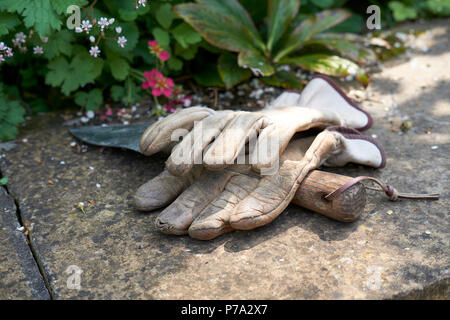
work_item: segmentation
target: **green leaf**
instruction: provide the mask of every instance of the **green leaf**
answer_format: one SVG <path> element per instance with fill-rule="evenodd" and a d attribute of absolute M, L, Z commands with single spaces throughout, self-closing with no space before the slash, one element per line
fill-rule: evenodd
<path fill-rule="evenodd" d="M 18 133 L 17 126 L 24 121 L 25 110 L 19 102 L 18 100 L 9 100 L 3 92 L 2 87 L 0 87 L 0 140 L 5 141 L 14 139 Z"/>
<path fill-rule="evenodd" d="M 100 89 L 96 88 L 88 92 L 78 92 L 75 94 L 75 98 L 74 100 L 76 104 L 86 109 L 87 110 L 98 110 L 103 102 L 103 97 L 102 92 Z"/>
<path fill-rule="evenodd" d="M 269 77 L 262 77 L 261 80 L 262 81 L 268 85 L 280 87 L 288 89 L 294 89 L 298 90 L 302 89 L 303 85 L 300 79 L 292 72 L 284 70 L 281 70 L 276 72 L 276 73 Z"/>
<path fill-rule="evenodd" d="M 88 1 L 86 0 L 50 0 L 52 5 L 54 9 L 57 14 L 66 14 L 67 7 L 71 6 L 72 5 L 84 6 L 88 4 Z"/>
<path fill-rule="evenodd" d="M 335 76 L 340 76 L 355 75 L 365 87 L 369 84 L 369 79 L 363 69 L 353 62 L 349 60 L 333 55 L 317 54 L 303 56 L 283 59 L 282 63 L 287 64 L 293 64 L 307 70 L 309 70 L 328 75 Z"/>
<path fill-rule="evenodd" d="M 40 98 L 34 100 L 29 103 L 30 107 L 31 110 L 33 115 L 41 113 L 45 113 L 50 111 L 51 110 L 50 108 L 44 99 Z"/>
<path fill-rule="evenodd" d="M 392 10 L 393 16 L 396 21 L 404 21 L 409 19 L 413 19 L 417 18 L 417 12 L 415 8 L 407 6 L 402 3 L 398 1 L 392 1 L 388 3 L 388 7 Z"/>
<path fill-rule="evenodd" d="M 50 0 L 35 0 L 31 1 L 27 0 L 2 0 L 2 8 L 5 8 L 9 12 L 16 12 L 22 15 L 25 27 L 32 28 L 41 36 L 49 36 L 53 30 L 60 30 L 62 23 L 52 6 Z"/>
<path fill-rule="evenodd" d="M 116 102 L 120 102 L 124 96 L 125 95 L 125 91 L 124 87 L 117 85 L 113 85 L 110 89 L 111 98 Z"/>
<path fill-rule="evenodd" d="M 361 33 L 365 27 L 365 21 L 363 16 L 358 14 L 352 13 L 351 17 L 347 19 L 341 23 L 327 30 L 327 32 L 342 33 Z"/>
<path fill-rule="evenodd" d="M 101 73 L 103 65 L 103 59 L 91 57 L 87 52 L 81 51 L 72 60 L 70 65 L 64 57 L 60 56 L 49 62 L 48 67 L 50 71 L 46 74 L 45 83 L 55 87 L 61 86 L 61 90 L 65 95 L 69 95 L 72 92 L 78 89 L 78 88 L 94 81 Z"/>
<path fill-rule="evenodd" d="M 167 64 L 170 70 L 177 71 L 181 70 L 183 66 L 183 61 L 172 56 L 167 62 Z"/>
<path fill-rule="evenodd" d="M 57 56 L 61 54 L 64 54 L 69 57 L 72 53 L 72 42 L 74 38 L 73 32 L 69 30 L 62 30 L 51 35 L 48 40 L 47 43 L 43 44 L 43 49 L 45 57 L 50 60 Z"/>
<path fill-rule="evenodd" d="M 268 40 L 267 47 L 270 52 L 274 45 L 281 37 L 286 30 L 290 23 L 293 18 L 297 15 L 299 8 L 300 4 L 300 0 L 271 0 L 269 9 L 268 34 Z"/>
<path fill-rule="evenodd" d="M 136 46 L 138 42 L 139 36 L 139 30 L 135 22 L 121 22 L 122 31 L 120 35 L 125 37 L 127 40 L 126 44 L 125 44 L 124 48 L 119 47 L 117 43 L 114 40 L 114 45 L 115 45 L 118 51 L 132 51 Z"/>
<path fill-rule="evenodd" d="M 155 39 L 162 47 L 166 48 L 168 47 L 170 43 L 170 39 L 169 34 L 168 32 L 160 28 L 154 28 L 152 31 L 152 33 Z"/>
<path fill-rule="evenodd" d="M 0 12 L 0 36 L 7 34 L 17 26 L 21 23 L 17 15 L 5 12 Z"/>
<path fill-rule="evenodd" d="M 136 85 L 132 80 L 129 76 L 125 82 L 125 97 L 121 100 L 126 104 L 130 104 L 134 103 L 140 99 L 140 97 L 138 93 L 138 89 Z"/>
<path fill-rule="evenodd" d="M 161 5 L 156 12 L 156 16 L 155 14 L 156 19 L 161 26 L 165 29 L 169 29 L 175 16 L 173 12 L 171 10 L 172 6 L 170 4 L 166 3 L 162 5 Z"/>
<path fill-rule="evenodd" d="M 216 64 L 212 63 L 206 63 L 202 68 L 200 71 L 195 74 L 194 73 L 194 78 L 197 83 L 203 86 L 211 87 L 212 86 L 222 87 L 225 85 L 222 81 L 218 72 Z"/>
<path fill-rule="evenodd" d="M 129 63 L 119 54 L 115 51 L 113 51 L 106 49 L 105 51 L 107 59 L 111 73 L 116 80 L 121 81 L 125 80 L 127 77 L 129 73 L 130 67 Z"/>
<path fill-rule="evenodd" d="M 346 39 L 346 34 L 323 34 L 317 36 L 310 40 L 305 42 L 304 46 L 311 45 L 318 45 L 323 46 L 331 50 L 338 52 L 342 56 L 346 57 L 352 60 L 356 61 L 361 64 L 365 64 L 373 62 L 377 59 L 375 54 L 370 48 L 366 48 L 362 45 L 357 43 L 352 42 Z"/>
<path fill-rule="evenodd" d="M 425 3 L 425 7 L 431 12 L 434 14 L 441 16 L 450 16 L 450 1 L 448 0 L 427 0 Z"/>
<path fill-rule="evenodd" d="M 237 63 L 237 55 L 229 53 L 224 53 L 219 57 L 218 64 L 218 71 L 221 78 L 226 87 L 230 88 L 239 83 L 249 79 L 252 75 L 251 70 L 241 68 Z"/>
<path fill-rule="evenodd" d="M 199 43 L 202 39 L 201 35 L 194 30 L 190 25 L 186 23 L 182 23 L 176 27 L 172 30 L 171 31 L 172 34 L 178 43 L 184 48 L 188 48 L 189 44 L 194 44 Z"/>
<path fill-rule="evenodd" d="M 109 10 L 110 14 L 115 17 L 119 16 L 121 20 L 129 22 L 133 21 L 137 19 L 139 15 L 147 14 L 150 10 L 150 6 L 142 7 L 141 5 L 137 10 L 134 1 L 114 0 L 105 0 L 101 2 L 103 2 Z"/>
<path fill-rule="evenodd" d="M 268 76 L 272 75 L 275 71 L 273 67 L 262 54 L 258 51 L 248 51 L 239 53 L 238 58 L 238 65 L 244 68 L 250 68 L 255 75 L 259 75 Z"/>
<path fill-rule="evenodd" d="M 318 7 L 322 9 L 326 9 L 329 8 L 333 6 L 335 1 L 333 0 L 308 0 L 312 3 Z"/>
<path fill-rule="evenodd" d="M 313 17 L 304 21 L 296 28 L 294 30 L 280 46 L 279 51 L 273 60 L 277 63 L 283 58 L 297 49 L 302 46 L 304 42 L 308 40 L 313 36 L 330 28 L 340 23 L 349 18 L 351 14 L 349 11 L 342 9 L 337 9 L 333 10 L 326 10 L 317 14 Z"/>
<path fill-rule="evenodd" d="M 175 46 L 175 55 L 182 57 L 185 60 L 192 60 L 196 55 L 198 51 L 198 45 L 192 45 L 185 49 L 178 43 L 176 43 Z"/>
<path fill-rule="evenodd" d="M 194 28 L 206 40 L 210 43 L 218 47 L 226 50 L 238 52 L 243 51 L 253 51 L 257 48 L 261 49 L 265 47 L 259 35 L 252 30 L 235 16 L 247 15 L 242 6 L 241 8 L 244 13 L 236 14 L 226 6 L 236 1 L 229 0 L 222 3 L 216 0 L 212 0 L 207 7 L 204 1 L 200 2 L 205 5 L 190 3 L 182 4 L 175 6 L 175 12 Z M 226 15 L 231 12 L 232 14 Z"/>
<path fill-rule="evenodd" d="M 6 177 L 4 177 L 0 179 L 0 185 L 6 185 L 8 182 L 8 178 Z"/>
<path fill-rule="evenodd" d="M 264 43 L 260 37 L 257 29 L 249 14 L 241 4 L 238 0 L 196 0 L 200 5 L 213 12 L 226 16 L 230 17 L 242 26 L 245 33 L 251 36 L 249 37 L 254 37 L 255 46 L 264 51 L 265 49 Z"/>

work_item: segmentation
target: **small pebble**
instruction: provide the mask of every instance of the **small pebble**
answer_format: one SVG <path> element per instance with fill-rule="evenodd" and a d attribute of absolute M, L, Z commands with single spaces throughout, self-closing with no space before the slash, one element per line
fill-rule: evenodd
<path fill-rule="evenodd" d="M 25 137 L 22 141 L 23 143 L 27 143 L 28 141 L 27 137 L 26 139 Z"/>
<path fill-rule="evenodd" d="M 92 166 L 89 167 L 90 170 L 94 170 L 94 167 Z"/>
<path fill-rule="evenodd" d="M 375 134 L 370 135 L 373 137 L 371 138 L 375 138 L 373 139 L 377 138 L 377 135 Z"/>
<path fill-rule="evenodd" d="M 409 248 L 404 248 L 404 250 L 409 251 L 411 249 Z"/>
<path fill-rule="evenodd" d="M 434 150 L 438 149 L 438 146 L 434 145 L 436 146 L 432 146 L 431 149 Z"/>
<path fill-rule="evenodd" d="M 89 118 L 85 117 L 81 117 L 80 120 L 82 123 L 85 123 L 89 122 Z"/>
<path fill-rule="evenodd" d="M 431 232 L 427 230 L 426 232 L 425 230 L 425 234 L 430 235 L 431 235 Z"/>
<path fill-rule="evenodd" d="M 87 111 L 86 114 L 87 118 L 92 119 L 95 117 L 95 113 L 91 110 Z"/>
<path fill-rule="evenodd" d="M 388 210 L 386 213 L 386 214 L 390 215 L 394 212 L 392 210 Z"/>
<path fill-rule="evenodd" d="M 60 161 L 60 163 L 61 165 L 65 165 L 65 161 Z"/>
<path fill-rule="evenodd" d="M 71 142 L 70 145 L 71 147 L 75 147 L 77 145 L 76 142 Z"/>
<path fill-rule="evenodd" d="M 101 186 L 101 184 L 97 183 L 96 186 L 98 188 L 102 187 Z"/>

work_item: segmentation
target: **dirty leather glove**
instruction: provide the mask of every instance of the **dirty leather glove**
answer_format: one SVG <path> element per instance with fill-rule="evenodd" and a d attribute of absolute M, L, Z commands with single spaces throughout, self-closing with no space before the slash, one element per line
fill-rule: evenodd
<path fill-rule="evenodd" d="M 143 135 L 140 143 L 141 151 L 147 156 L 166 148 L 175 138 L 184 137 L 182 141 L 176 145 L 167 161 L 167 167 L 170 173 L 178 176 L 187 174 L 195 164 L 202 164 L 212 170 L 220 170 L 233 164 L 239 156 L 244 156 L 246 142 L 253 141 L 249 156 L 250 162 L 257 173 L 262 169 L 273 168 L 274 164 L 278 162 L 279 157 L 295 133 L 307 130 L 313 127 L 324 128 L 331 125 L 347 126 L 363 130 L 369 128 L 372 123 L 371 117 L 348 98 L 331 79 L 323 76 L 315 76 L 304 89 L 301 95 L 293 92 L 285 92 L 271 104 L 259 112 L 214 111 L 203 107 L 198 107 L 182 110 L 167 117 L 157 122 L 148 128 Z M 194 126 L 195 121 L 199 122 Z"/>
<path fill-rule="evenodd" d="M 144 211 L 151 211 L 171 204 L 159 214 L 155 222 L 157 228 L 167 234 L 183 235 L 188 233 L 191 237 L 203 240 L 212 239 L 223 233 L 236 229 L 252 229 L 269 223 L 279 215 L 290 202 L 306 173 L 322 164 L 332 166 L 342 166 L 349 162 L 353 162 L 375 167 L 382 167 L 385 163 L 385 155 L 380 146 L 372 139 L 351 128 L 331 127 L 316 137 L 312 136 L 292 140 L 281 157 L 281 169 L 273 176 L 262 176 L 254 172 L 249 165 L 232 165 L 221 171 L 210 171 L 199 165 L 184 176 L 175 176 L 169 173 L 167 169 L 162 173 L 139 188 L 135 195 L 134 204 L 137 209 Z"/>

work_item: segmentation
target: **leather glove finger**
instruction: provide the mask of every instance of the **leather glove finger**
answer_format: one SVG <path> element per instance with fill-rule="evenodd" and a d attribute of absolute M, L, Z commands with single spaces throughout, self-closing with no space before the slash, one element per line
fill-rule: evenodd
<path fill-rule="evenodd" d="M 205 170 L 198 179 L 178 196 L 179 197 L 159 214 L 155 221 L 155 225 L 157 229 L 166 234 L 183 235 L 188 233 L 188 229 L 194 220 L 206 206 L 214 200 L 222 191 L 227 183 L 234 173 L 229 171 L 209 172 Z"/>
<path fill-rule="evenodd" d="M 352 136 L 337 127 L 332 130 L 327 130 L 321 133 L 316 137 L 303 158 L 299 161 L 285 160 L 276 174 L 264 177 L 259 183 L 257 188 L 238 204 L 230 218 L 230 224 L 233 229 L 249 230 L 270 223 L 288 206 L 295 194 L 300 184 L 308 172 L 318 167 L 327 160 L 329 164 L 343 165 L 348 162 L 353 162 L 376 167 L 383 167 L 386 161 L 384 152 L 378 144 L 371 138 L 356 134 Z M 368 150 L 371 157 L 365 155 Z"/>
<path fill-rule="evenodd" d="M 141 211 L 151 211 L 166 206 L 187 188 L 191 185 L 196 178 L 198 178 L 203 170 L 203 166 L 196 166 L 190 173 L 183 176 L 175 176 L 169 173 L 167 169 L 154 178 L 139 187 L 134 195 L 133 204 L 135 208 Z"/>
<path fill-rule="evenodd" d="M 141 152 L 145 155 L 149 156 L 164 149 L 172 143 L 172 135 L 175 130 L 180 129 L 184 129 L 186 133 L 192 129 L 194 122 L 199 121 L 215 113 L 215 111 L 209 108 L 203 107 L 192 107 L 187 109 L 183 109 L 172 114 L 154 123 L 146 129 L 141 138 L 140 145 Z"/>
<path fill-rule="evenodd" d="M 223 191 L 210 203 L 206 206 L 192 223 L 188 230 L 189 236 L 196 239 L 203 240 L 210 240 L 222 234 L 233 230 L 229 224 L 230 217 L 238 203 L 248 196 L 257 186 L 260 179 L 260 177 L 246 174 L 236 174 L 228 181 Z"/>
<path fill-rule="evenodd" d="M 166 163 L 166 165 L 170 173 L 177 176 L 181 176 L 186 174 L 193 168 L 194 164 L 201 164 L 204 151 L 211 142 L 220 134 L 222 130 L 231 119 L 236 116 L 236 113 L 232 111 L 219 111 L 197 123 L 196 125 L 173 150 Z"/>

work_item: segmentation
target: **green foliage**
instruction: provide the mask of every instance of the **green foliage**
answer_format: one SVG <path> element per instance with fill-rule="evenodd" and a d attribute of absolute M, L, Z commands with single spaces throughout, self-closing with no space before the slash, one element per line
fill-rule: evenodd
<path fill-rule="evenodd" d="M 88 92 L 78 92 L 75 96 L 75 103 L 80 106 L 86 109 L 87 110 L 98 110 L 103 102 L 103 97 L 102 93 L 100 89 L 96 88 Z"/>
<path fill-rule="evenodd" d="M 417 18 L 417 12 L 415 8 L 406 5 L 398 1 L 390 1 L 388 5 L 390 9 L 391 9 L 395 20 L 398 21 L 403 21 L 409 19 L 413 19 Z"/>
<path fill-rule="evenodd" d="M 25 110 L 24 109 L 19 101 L 11 99 L 8 95 L 4 90 L 4 86 L 0 84 L 0 141 L 10 140 L 15 138 L 18 132 L 17 126 L 24 121 Z"/>
<path fill-rule="evenodd" d="M 4 185 L 3 186 L 7 184 L 9 179 L 6 177 L 4 177 L 0 179 L 0 185 Z"/>
<path fill-rule="evenodd" d="M 401 0 L 396 1 L 391 1 L 388 3 L 388 7 L 391 11 L 393 17 L 395 21 L 400 22 L 407 20 L 415 19 L 419 17 L 426 17 L 431 15 L 442 16 L 450 17 L 450 0 L 429 0 L 421 1 Z"/>
<path fill-rule="evenodd" d="M 56 87 L 61 87 L 61 91 L 66 95 L 68 95 L 79 88 L 89 83 L 93 83 L 95 79 L 99 76 L 102 71 L 103 63 L 103 59 L 91 57 L 87 52 L 83 51 L 73 57 L 70 63 L 64 57 L 60 56 L 50 61 L 48 65 L 49 71 L 46 75 L 45 80 L 46 84 Z"/>
<path fill-rule="evenodd" d="M 370 49 L 358 44 L 359 38 L 349 40 L 343 35 L 333 34 L 332 39 L 321 37 L 323 32 L 343 22 L 352 15 L 349 11 L 342 9 L 325 10 L 302 18 L 301 23 L 296 23 L 297 27 L 291 28 L 291 22 L 297 19 L 300 4 L 300 0 L 269 0 L 269 13 L 265 27 L 266 33 L 265 41 L 261 36 L 262 32 L 258 32 L 250 15 L 237 0 L 197 0 L 196 3 L 188 3 L 175 6 L 174 11 L 196 30 L 209 43 L 223 50 L 237 52 L 237 63 L 240 67 L 252 70 L 255 75 L 269 77 L 266 81 L 284 86 L 298 87 L 293 78 L 287 71 L 274 75 L 276 66 L 287 63 L 296 65 L 309 70 L 337 76 L 356 75 L 363 85 L 367 85 L 369 80 L 363 69 L 353 62 L 366 63 L 375 59 L 375 55 Z M 237 73 L 236 65 L 232 60 L 233 55 L 222 55 L 219 61 L 219 73 L 222 81 L 228 87 L 245 80 L 248 74 Z M 302 49 L 312 45 L 322 46 L 336 54 L 302 54 Z M 335 1 L 314 1 L 314 4 L 327 8 L 332 6 Z M 231 66 L 232 74 L 226 70 L 225 66 Z"/>
<path fill-rule="evenodd" d="M 301 88 L 301 82 L 292 72 L 280 69 L 280 65 L 287 63 L 307 69 L 332 75 L 355 74 L 364 85 L 370 80 L 361 67 L 376 60 L 372 50 L 361 44 L 362 38 L 347 32 L 361 32 L 366 16 L 361 10 L 371 4 L 380 5 L 388 20 L 401 20 L 432 16 L 450 16 L 450 0 L 395 0 L 384 3 L 373 0 L 354 2 L 343 0 L 196 0 L 152 0 L 136 9 L 134 0 L 0 0 L 0 41 L 11 48 L 16 34 L 23 32 L 27 38 L 22 52 L 14 46 L 14 56 L 0 62 L 0 140 L 13 139 L 25 113 L 34 114 L 75 106 L 85 110 L 96 110 L 104 101 L 120 104 L 133 104 L 140 100 L 145 91 L 141 89 L 142 72 L 159 66 L 165 75 L 175 78 L 181 75 L 192 75 L 197 84 L 230 88 L 256 75 L 269 84 L 286 88 Z M 95 19 L 102 17 L 115 18 L 114 24 L 106 30 L 104 39 L 97 43 L 99 33 L 78 33 L 66 27 L 67 7 L 74 4 L 83 6 L 81 20 L 88 19 L 92 12 Z M 147 42 L 154 39 L 170 54 L 170 59 L 161 65 L 149 51 Z M 97 44 L 101 53 L 97 58 L 91 56 L 88 49 Z M 123 48 L 117 44 L 117 36 L 123 36 L 128 40 Z M 32 54 L 37 45 L 43 49 L 43 55 Z M 345 4 L 352 5 L 353 11 L 340 9 Z M 95 36 L 95 44 L 88 41 L 91 35 Z M 119 35 L 115 30 L 116 26 L 122 27 Z"/>

